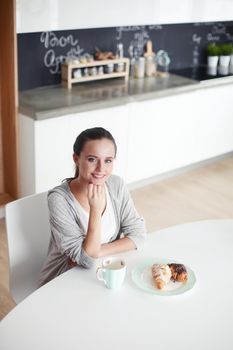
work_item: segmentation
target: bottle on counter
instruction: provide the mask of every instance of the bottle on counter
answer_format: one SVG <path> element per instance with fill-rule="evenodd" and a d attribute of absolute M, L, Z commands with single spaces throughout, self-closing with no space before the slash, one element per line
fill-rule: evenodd
<path fill-rule="evenodd" d="M 128 52 L 129 52 L 130 63 L 129 76 L 130 78 L 134 78 L 134 72 L 135 64 L 134 49 L 133 45 L 130 45 L 129 48 Z"/>
<path fill-rule="evenodd" d="M 148 77 L 150 77 L 154 75 L 156 71 L 156 65 L 155 54 L 153 51 L 152 46 L 152 42 L 150 39 L 147 43 L 146 47 L 146 51 L 144 55 L 145 59 L 145 75 Z"/>
<path fill-rule="evenodd" d="M 117 46 L 116 53 L 116 57 L 119 58 L 123 58 L 124 56 L 124 54 L 123 43 L 118 43 Z"/>

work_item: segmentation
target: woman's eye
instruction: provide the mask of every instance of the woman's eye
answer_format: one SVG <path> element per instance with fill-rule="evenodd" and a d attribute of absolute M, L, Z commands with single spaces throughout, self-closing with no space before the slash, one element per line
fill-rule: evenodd
<path fill-rule="evenodd" d="M 105 163 L 109 164 L 112 163 L 112 159 L 109 159 L 105 160 Z"/>
<path fill-rule="evenodd" d="M 89 157 L 88 160 L 90 163 L 95 163 L 96 161 L 96 159 L 92 157 Z"/>

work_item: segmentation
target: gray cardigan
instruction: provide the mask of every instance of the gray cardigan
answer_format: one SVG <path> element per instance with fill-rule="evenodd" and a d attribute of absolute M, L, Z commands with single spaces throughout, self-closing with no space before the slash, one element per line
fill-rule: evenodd
<path fill-rule="evenodd" d="M 91 257 L 83 250 L 83 243 L 86 233 L 80 222 L 80 209 L 75 198 L 70 190 L 67 180 L 60 185 L 48 192 L 48 203 L 50 215 L 51 237 L 49 245 L 47 258 L 40 272 L 39 285 L 43 285 L 55 277 L 70 269 L 70 260 L 86 268 L 91 268 L 95 259 Z M 116 231 L 110 241 L 114 241 L 120 238 L 121 234 L 130 238 L 135 243 L 137 250 L 144 241 L 146 237 L 146 232 L 144 220 L 140 217 L 135 209 L 133 202 L 127 189 L 122 179 L 115 175 L 111 175 L 106 182 L 111 199 L 116 220 Z"/>

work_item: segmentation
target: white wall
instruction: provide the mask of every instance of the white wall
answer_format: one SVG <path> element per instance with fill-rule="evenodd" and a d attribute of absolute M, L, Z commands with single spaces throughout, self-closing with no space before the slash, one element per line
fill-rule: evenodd
<path fill-rule="evenodd" d="M 125 26 L 154 24 L 185 23 L 194 22 L 225 21 L 233 20 L 233 0 L 131 0 L 93 0 L 89 1 L 79 0 L 16 0 L 17 14 L 17 33 L 38 32 L 43 31 L 103 27 Z"/>

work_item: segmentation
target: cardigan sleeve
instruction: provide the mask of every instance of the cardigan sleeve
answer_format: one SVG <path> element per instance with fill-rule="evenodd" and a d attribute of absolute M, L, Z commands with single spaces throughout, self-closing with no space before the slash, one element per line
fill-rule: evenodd
<path fill-rule="evenodd" d="M 121 181 L 119 191 L 119 197 L 121 198 L 120 209 L 120 224 L 121 232 L 127 237 L 133 240 L 135 244 L 137 249 L 138 249 L 142 246 L 146 239 L 146 230 L 145 223 L 144 219 L 140 216 L 135 208 L 134 204 L 128 189 L 122 179 Z"/>
<path fill-rule="evenodd" d="M 83 248 L 83 241 L 85 237 L 81 231 L 74 210 L 68 201 L 60 193 L 53 192 L 48 195 L 48 204 L 50 215 L 50 220 L 51 232 L 60 253 L 64 254 L 68 257 L 74 262 L 86 268 L 91 268 L 95 260 L 87 254 Z"/>

